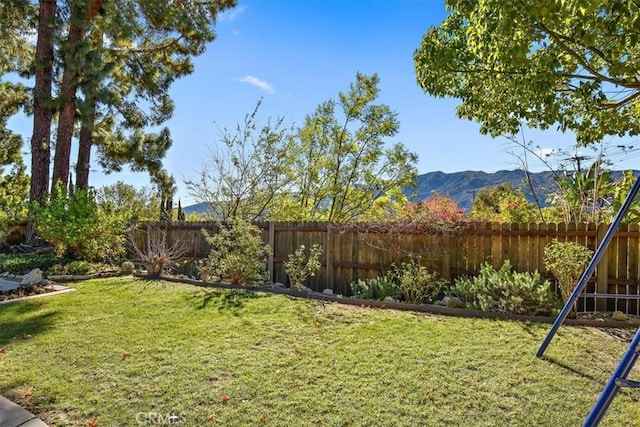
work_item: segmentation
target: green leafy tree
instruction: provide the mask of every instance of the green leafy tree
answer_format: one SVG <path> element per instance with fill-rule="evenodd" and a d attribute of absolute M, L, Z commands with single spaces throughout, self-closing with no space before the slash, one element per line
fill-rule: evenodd
<path fill-rule="evenodd" d="M 160 162 L 171 144 L 168 128 L 149 133 L 148 128 L 158 127 L 172 116 L 173 105 L 168 94 L 171 83 L 193 71 L 192 58 L 203 53 L 207 44 L 215 38 L 214 26 L 218 12 L 236 5 L 235 0 L 181 0 L 174 2 L 155 0 L 67 0 L 63 1 L 43 0 L 36 6 L 28 0 L 2 1 L 0 12 L 3 24 L 0 34 L 4 64 L 0 64 L 0 73 L 13 72 L 28 77 L 35 75 L 32 104 L 34 126 L 31 144 L 32 160 L 31 200 L 43 203 L 46 193 L 57 188 L 49 185 L 51 127 L 54 114 L 58 113 L 52 183 L 61 182 L 66 188 L 69 177 L 71 158 L 71 141 L 77 136 L 79 144 L 76 168 L 78 188 L 87 188 L 92 147 L 97 146 L 101 164 L 108 170 L 120 170 L 125 164 L 136 170 L 148 170 L 153 182 L 168 192 L 174 184 Z M 37 31 L 36 51 L 34 56 L 29 36 Z"/>
<path fill-rule="evenodd" d="M 104 210 L 116 213 L 120 215 L 129 223 L 134 223 L 142 221 L 156 221 L 160 216 L 160 199 L 154 189 L 149 187 L 136 188 L 132 185 L 119 181 L 114 184 L 99 188 L 95 193 L 95 197 L 97 205 Z"/>
<path fill-rule="evenodd" d="M 491 222 L 512 223 L 518 223 L 535 221 L 539 220 L 535 206 L 527 201 L 523 191 L 519 189 L 514 189 L 509 181 L 494 187 L 486 187 L 480 190 L 473 201 L 471 214 L 471 218 L 475 220 Z"/>
<path fill-rule="evenodd" d="M 298 155 L 295 165 L 298 172 L 291 195 L 291 211 L 302 218 L 341 222 L 378 218 L 396 210 L 407 202 L 401 190 L 412 185 L 417 175 L 416 167 L 417 156 L 399 142 L 385 148 L 387 138 L 395 136 L 400 128 L 397 116 L 387 105 L 375 103 L 379 93 L 379 79 L 377 75 L 368 76 L 358 73 L 348 93 L 339 93 L 338 101 L 330 100 L 319 105 L 315 112 L 306 117 L 305 122 L 296 135 Z"/>
<path fill-rule="evenodd" d="M 34 211 L 35 224 L 38 235 L 48 242 L 53 245 L 58 255 L 64 255 L 89 261 L 114 261 L 124 254 L 126 241 L 125 232 L 126 225 L 123 217 L 117 213 L 103 209 L 94 202 L 93 195 L 84 190 L 79 190 L 69 195 L 62 186 L 58 186 L 55 197 L 49 201 L 43 207 L 35 206 Z"/>
<path fill-rule="evenodd" d="M 81 123 L 76 171 L 77 185 L 80 189 L 87 185 L 92 146 L 97 145 L 100 165 L 107 170 L 120 171 L 125 165 L 136 171 L 148 171 L 154 183 L 162 187 L 163 193 L 171 192 L 173 181 L 162 167 L 162 159 L 172 142 L 168 128 L 164 128 L 157 132 L 147 132 L 147 127 L 159 127 L 172 116 L 174 107 L 168 92 L 174 81 L 193 72 L 192 58 L 203 53 L 206 44 L 214 40 L 213 24 L 219 12 L 235 5 L 235 0 L 182 1 L 174 5 L 158 0 L 139 0 L 131 9 L 130 2 L 120 0 L 106 3 L 104 16 L 88 38 L 92 54 L 85 57 L 84 73 L 81 77 L 79 88 L 84 95 L 79 107 Z M 111 42 L 107 45 L 103 44 L 105 38 Z"/>
<path fill-rule="evenodd" d="M 546 129 L 556 125 L 560 131 L 573 131 L 581 145 L 601 141 L 607 135 L 638 135 L 640 131 L 640 46 L 639 42 L 640 6 L 635 0 L 614 0 L 605 2 L 585 0 L 543 0 L 532 2 L 504 0 L 470 1 L 466 0 L 446 0 L 449 13 L 443 23 L 428 30 L 414 56 L 418 84 L 429 94 L 440 97 L 453 97 L 462 100 L 456 112 L 460 117 L 477 121 L 482 133 L 494 136 L 516 134 L 521 124 L 534 128 Z"/>
<path fill-rule="evenodd" d="M 0 124 L 0 217 L 17 220 L 24 219 L 25 209 L 25 203 L 27 199 L 29 186 L 29 178 L 25 172 L 26 168 L 21 156 L 22 140 L 18 135 L 12 134 L 4 130 Z M 6 166 L 10 167 L 8 173 L 4 171 Z"/>
<path fill-rule="evenodd" d="M 186 187 L 194 198 L 209 205 L 211 214 L 215 220 L 225 221 L 229 218 L 236 217 L 251 221 L 261 218 L 273 218 L 278 212 L 282 212 L 281 196 L 291 184 L 293 177 L 293 161 L 298 150 L 283 124 L 282 118 L 259 125 L 257 116 L 262 101 L 259 101 L 252 113 L 245 116 L 244 122 L 231 131 L 225 128 L 221 130 L 220 144 L 210 150 L 212 157 L 200 173 L 198 179 L 185 181 Z"/>
<path fill-rule="evenodd" d="M 636 178 L 633 171 L 625 171 L 622 177 L 614 182 L 611 186 L 611 195 L 609 207 L 604 212 L 603 221 L 608 222 L 612 222 L 613 218 L 617 214 L 624 203 L 628 194 L 636 180 Z M 640 223 L 640 199 L 636 198 L 629 208 L 625 217 L 626 221 L 632 223 Z"/>
<path fill-rule="evenodd" d="M 0 72 L 0 220 L 15 219 L 22 219 L 24 212 L 24 204 L 29 187 L 29 178 L 25 173 L 26 168 L 22 158 L 23 141 L 21 137 L 10 130 L 7 125 L 9 118 L 28 106 L 29 93 L 27 88 L 22 84 L 11 81 L 4 81 L 3 76 L 9 73 L 20 74 L 26 73 L 29 69 L 34 51 L 28 40 L 27 36 L 32 27 L 31 21 L 35 13 L 35 9 L 30 2 L 21 0 L 11 0 L 0 4 Z"/>

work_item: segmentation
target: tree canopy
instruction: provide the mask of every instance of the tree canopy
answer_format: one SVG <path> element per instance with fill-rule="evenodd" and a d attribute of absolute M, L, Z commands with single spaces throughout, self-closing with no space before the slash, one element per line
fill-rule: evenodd
<path fill-rule="evenodd" d="M 307 115 L 303 126 L 289 131 L 284 127 L 282 117 L 261 126 L 257 125 L 257 107 L 233 132 L 223 129 L 220 144 L 212 150 L 212 159 L 202 171 L 198 179 L 186 181 L 189 192 L 198 200 L 209 203 L 216 219 L 221 220 L 236 216 L 244 219 L 301 220 L 319 220 L 339 222 L 360 221 L 383 218 L 395 213 L 408 201 L 402 191 L 415 184 L 417 156 L 400 143 L 389 143 L 388 139 L 396 135 L 399 128 L 397 116 L 388 105 L 377 103 L 379 78 L 358 73 L 348 92 L 340 92 L 337 100 L 329 100 L 320 104 L 313 113 Z"/>
<path fill-rule="evenodd" d="M 0 77 L 12 73 L 10 82 L 0 80 L 2 110 L 0 119 L 4 120 L 8 105 L 15 115 L 16 105 L 24 106 L 33 116 L 33 132 L 31 140 L 31 200 L 43 203 L 45 195 L 60 182 L 65 186 L 69 180 L 71 162 L 71 142 L 76 137 L 79 142 L 76 168 L 78 188 L 87 188 L 92 147 L 98 147 L 99 163 L 108 171 L 119 170 L 126 164 L 134 170 L 147 170 L 153 182 L 165 192 L 173 192 L 174 182 L 162 166 L 162 159 L 172 142 L 168 129 L 149 130 L 158 127 L 172 117 L 173 105 L 168 93 L 172 82 L 193 72 L 192 58 L 203 53 L 207 44 L 215 39 L 214 28 L 218 13 L 236 5 L 236 0 L 179 0 L 168 2 L 164 0 L 42 0 L 38 2 L 27 0 L 9 0 L 0 3 Z M 23 85 L 15 83 L 21 77 L 34 77 L 35 84 L 32 91 L 25 88 L 33 82 L 26 79 Z M 54 147 L 53 178 L 49 183 L 51 147 Z M 52 128 L 55 123 L 55 135 L 52 141 Z M 38 39 L 33 47 L 33 35 Z"/>
<path fill-rule="evenodd" d="M 401 143 L 387 144 L 387 139 L 396 135 L 400 125 L 395 112 L 387 105 L 376 103 L 379 92 L 379 78 L 376 73 L 370 76 L 358 73 L 348 92 L 340 92 L 337 100 L 329 100 L 321 103 L 313 113 L 307 116 L 304 123 L 295 136 L 298 146 L 298 156 L 295 163 L 298 175 L 294 181 L 293 210 L 299 212 L 303 218 L 340 222 L 378 218 L 395 210 L 396 202 L 407 203 L 402 190 L 413 185 L 417 174 L 417 155 L 409 150 Z"/>
<path fill-rule="evenodd" d="M 453 97 L 461 100 L 456 113 L 461 117 L 479 122 L 482 133 L 494 136 L 517 133 L 520 124 L 543 129 L 555 126 L 562 131 L 573 131 L 580 144 L 589 144 L 600 140 L 607 135 L 640 135 L 640 4 L 635 0 L 612 0 L 604 2 L 596 0 L 446 0 L 448 15 L 443 23 L 428 30 L 414 56 L 418 84 L 429 94 L 440 97 Z"/>

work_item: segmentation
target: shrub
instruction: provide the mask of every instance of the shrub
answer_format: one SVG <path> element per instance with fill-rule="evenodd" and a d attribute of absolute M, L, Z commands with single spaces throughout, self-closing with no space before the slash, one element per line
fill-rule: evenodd
<path fill-rule="evenodd" d="M 48 272 L 57 265 L 62 267 L 70 262 L 71 260 L 51 254 L 6 254 L 0 258 L 0 272 L 4 272 L 7 271 L 13 274 L 25 274 L 36 268 L 40 269 L 44 272 Z"/>
<path fill-rule="evenodd" d="M 513 272 L 508 259 L 497 271 L 488 263 L 483 264 L 478 275 L 473 277 L 462 277 L 455 280 L 453 285 L 449 292 L 451 296 L 456 296 L 462 299 L 467 307 L 484 311 L 495 311 L 509 313 L 540 315 L 552 315 L 558 310 L 560 303 L 556 295 L 552 291 L 549 282 L 541 277 L 538 272 Z"/>
<path fill-rule="evenodd" d="M 202 266 L 198 268 L 201 279 L 205 281 L 218 280 L 226 280 L 233 284 L 252 284 L 267 281 L 266 259 L 271 250 L 269 246 L 264 244 L 261 237 L 261 229 L 240 218 L 230 217 L 226 224 L 218 224 L 218 233 L 211 235 L 203 230 L 204 237 L 212 248 L 208 257 Z"/>
<path fill-rule="evenodd" d="M 188 246 L 184 241 L 178 240 L 172 243 L 168 242 L 167 235 L 167 231 L 157 227 L 147 227 L 146 243 L 143 248 L 138 247 L 135 236 L 135 231 L 129 232 L 129 246 L 136 260 L 145 267 L 149 275 L 154 276 L 160 276 L 171 266 L 183 258 L 188 251 Z M 129 273 L 133 272 L 134 266 L 130 261 L 126 268 L 130 268 Z M 121 271 L 124 271 L 126 261 L 121 267 Z"/>
<path fill-rule="evenodd" d="M 591 250 L 583 246 L 573 242 L 561 242 L 555 239 L 545 247 L 544 258 L 545 267 L 555 276 L 558 281 L 560 292 L 565 302 L 568 299 L 589 262 L 593 254 Z"/>
<path fill-rule="evenodd" d="M 382 300 L 388 297 L 397 297 L 399 293 L 399 290 L 389 277 L 386 275 L 364 280 L 360 279 L 357 281 L 351 283 L 351 291 L 352 295 L 365 299 L 376 300 Z"/>
<path fill-rule="evenodd" d="M 41 238 L 53 245 L 58 255 L 65 255 L 90 261 L 116 259 L 124 253 L 125 247 L 125 223 L 119 216 L 100 209 L 86 191 L 78 190 L 72 195 L 68 195 L 63 189 L 59 188 L 55 199 L 47 203 L 45 207 L 33 206 L 36 231 Z"/>
<path fill-rule="evenodd" d="M 289 254 L 288 261 L 284 261 L 284 268 L 290 280 L 291 288 L 296 289 L 302 289 L 304 286 L 304 282 L 310 277 L 314 277 L 317 270 L 320 268 L 321 264 L 319 260 L 322 254 L 322 248 L 317 244 L 315 244 L 311 247 L 308 255 L 305 254 L 305 246 L 303 245 L 297 248 L 293 254 Z"/>
<path fill-rule="evenodd" d="M 61 264 L 55 264 L 49 269 L 48 273 L 52 275 L 59 275 L 66 274 L 67 272 L 66 266 Z"/>
<path fill-rule="evenodd" d="M 427 268 L 421 265 L 415 259 L 411 259 L 398 265 L 394 265 L 388 274 L 390 279 L 395 285 L 404 301 L 417 304 L 424 303 L 433 303 L 444 290 L 447 286 L 448 282 L 438 277 L 437 273 L 433 272 L 429 272 Z"/>
<path fill-rule="evenodd" d="M 120 272 L 123 274 L 132 274 L 135 268 L 135 266 L 133 262 L 129 261 L 123 261 L 120 267 Z"/>
<path fill-rule="evenodd" d="M 66 268 L 69 274 L 76 275 L 83 275 L 89 273 L 92 269 L 92 265 L 86 261 L 80 260 L 76 260 L 68 264 Z"/>

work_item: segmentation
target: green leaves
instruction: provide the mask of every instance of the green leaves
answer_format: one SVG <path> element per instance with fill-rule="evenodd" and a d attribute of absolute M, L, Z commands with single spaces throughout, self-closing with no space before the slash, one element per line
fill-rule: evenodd
<path fill-rule="evenodd" d="M 544 129 L 556 126 L 563 131 L 570 130 L 576 133 L 579 143 L 588 144 L 599 141 L 606 135 L 636 135 L 640 133 L 640 116 L 638 112 L 640 48 L 633 40 L 638 38 L 638 18 L 640 11 L 637 4 L 628 0 L 604 2 L 585 0 L 514 2 L 503 0 L 481 1 L 450 1 L 446 3 L 451 12 L 442 24 L 429 30 L 414 55 L 418 84 L 429 94 L 441 97 L 454 97 L 462 100 L 457 112 L 460 117 L 477 121 L 481 127 L 481 132 L 494 136 L 515 133 L 520 125 Z"/>
<path fill-rule="evenodd" d="M 58 255 L 68 255 L 89 261 L 110 259 L 114 260 L 123 254 L 125 249 L 125 221 L 119 214 L 103 210 L 94 202 L 92 195 L 83 190 L 78 190 L 72 195 L 67 194 L 63 188 L 58 187 L 57 196 L 43 207 L 33 206 L 36 230 L 39 236 L 54 246 Z"/>
<path fill-rule="evenodd" d="M 395 136 L 399 129 L 398 117 L 386 104 L 374 104 L 379 92 L 379 79 L 376 74 L 369 76 L 358 73 L 348 93 L 339 93 L 339 102 L 329 100 L 319 105 L 314 113 L 306 117 L 305 123 L 295 136 L 300 154 L 296 160 L 296 169 L 300 172 L 295 183 L 296 192 L 292 197 L 302 212 L 303 218 L 342 222 L 378 218 L 395 210 L 394 203 L 405 198 L 398 189 L 411 185 L 417 174 L 416 168 L 417 156 L 407 150 L 400 142 L 387 148 L 385 139 Z M 337 116 L 337 106 L 342 114 Z"/>

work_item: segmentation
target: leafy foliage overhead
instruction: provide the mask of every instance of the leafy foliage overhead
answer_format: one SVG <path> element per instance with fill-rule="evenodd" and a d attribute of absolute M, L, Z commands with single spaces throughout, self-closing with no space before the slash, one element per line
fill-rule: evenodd
<path fill-rule="evenodd" d="M 457 113 L 462 118 L 474 120 L 480 123 L 482 133 L 494 136 L 517 133 L 520 124 L 545 129 L 556 125 L 560 131 L 574 131 L 580 144 L 589 144 L 600 140 L 607 135 L 640 135 L 640 4 L 633 0 L 613 0 L 605 2 L 594 0 L 448 0 L 446 4 L 449 14 L 443 23 L 427 32 L 414 56 L 418 84 L 429 94 L 440 97 L 454 97 L 461 100 Z"/>

